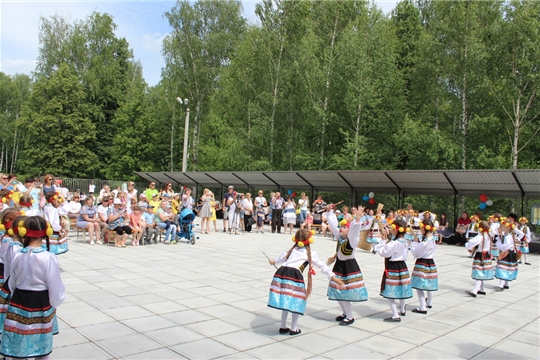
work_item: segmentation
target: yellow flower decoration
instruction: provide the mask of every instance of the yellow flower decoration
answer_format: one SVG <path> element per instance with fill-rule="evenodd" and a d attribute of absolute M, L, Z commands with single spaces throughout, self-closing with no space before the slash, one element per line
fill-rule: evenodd
<path fill-rule="evenodd" d="M 313 237 L 310 237 L 309 240 L 309 244 L 313 244 L 314 242 L 314 241 Z"/>
<path fill-rule="evenodd" d="M 297 243 L 297 246 L 301 248 L 304 247 L 304 243 L 301 241 Z"/>
<path fill-rule="evenodd" d="M 316 234 L 315 230 L 311 230 L 311 234 L 314 235 Z"/>
<path fill-rule="evenodd" d="M 4 225 L 0 223 L 0 231 L 5 231 L 5 226 Z"/>
<path fill-rule="evenodd" d="M 49 226 L 46 231 L 46 235 L 49 237 L 53 235 L 53 229 Z"/>
<path fill-rule="evenodd" d="M 346 219 L 342 219 L 339 223 L 340 226 L 346 226 L 347 222 L 347 221 Z"/>
<path fill-rule="evenodd" d="M 430 231 L 431 230 L 431 226 L 430 225 L 426 225 L 425 228 L 426 231 Z"/>
<path fill-rule="evenodd" d="M 292 241 L 295 242 L 296 242 L 296 240 L 295 236 L 292 236 Z"/>
<path fill-rule="evenodd" d="M 15 235 L 14 234 L 13 230 L 12 229 L 8 229 L 7 233 L 11 236 Z"/>
<path fill-rule="evenodd" d="M 19 236 L 23 237 L 25 236 L 27 232 L 26 228 L 25 228 L 21 226 L 19 226 L 18 231 Z"/>

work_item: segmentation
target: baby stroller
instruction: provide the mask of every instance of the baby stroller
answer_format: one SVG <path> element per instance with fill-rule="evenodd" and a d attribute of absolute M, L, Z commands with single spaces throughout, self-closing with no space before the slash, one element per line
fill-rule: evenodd
<path fill-rule="evenodd" d="M 182 238 L 186 239 L 186 242 L 194 245 L 197 239 L 193 230 L 194 225 L 193 222 L 195 218 L 194 212 L 190 209 L 185 208 L 180 212 L 179 223 L 178 238 L 182 239 Z"/>

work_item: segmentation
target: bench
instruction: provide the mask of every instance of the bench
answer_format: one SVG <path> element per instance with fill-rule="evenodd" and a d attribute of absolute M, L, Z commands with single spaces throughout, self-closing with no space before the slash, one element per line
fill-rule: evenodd
<path fill-rule="evenodd" d="M 83 238 L 83 243 L 86 243 L 86 234 L 88 233 L 88 229 L 86 228 L 81 228 L 77 227 L 76 223 L 77 219 L 70 219 L 70 227 L 71 229 L 75 229 L 77 238 L 76 238 L 78 242 L 79 237 L 79 233 L 82 232 Z"/>

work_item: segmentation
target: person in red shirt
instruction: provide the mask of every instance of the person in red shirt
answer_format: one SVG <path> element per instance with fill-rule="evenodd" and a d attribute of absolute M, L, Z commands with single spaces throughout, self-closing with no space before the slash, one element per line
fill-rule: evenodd
<path fill-rule="evenodd" d="M 463 212 L 461 217 L 458 221 L 455 234 L 454 236 L 455 238 L 455 244 L 458 246 L 462 246 L 464 245 L 466 241 L 466 237 L 465 236 L 468 228 L 471 222 L 471 220 L 469 217 L 467 212 Z"/>

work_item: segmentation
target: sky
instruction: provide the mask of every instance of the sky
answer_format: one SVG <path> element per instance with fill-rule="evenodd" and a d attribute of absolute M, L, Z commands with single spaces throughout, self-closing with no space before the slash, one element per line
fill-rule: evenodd
<path fill-rule="evenodd" d="M 161 52 L 161 44 L 163 39 L 172 29 L 162 15 L 174 6 L 177 1 L 165 0 L 101 0 L 94 1 L 76 0 L 63 1 L 37 0 L 28 1 L 21 0 L 0 0 L 0 70 L 9 76 L 17 73 L 30 74 L 34 70 L 39 50 L 39 42 L 38 37 L 40 17 L 49 17 L 57 13 L 74 21 L 84 19 L 94 11 L 111 14 L 117 26 L 116 35 L 127 39 L 136 59 L 142 62 L 144 77 L 147 83 L 152 86 L 158 83 L 164 62 Z M 250 23 L 256 23 L 255 6 L 259 1 L 249 1 L 243 0 L 244 15 Z M 379 0 L 374 2 L 386 13 L 388 13 L 396 6 L 397 0 Z"/>

